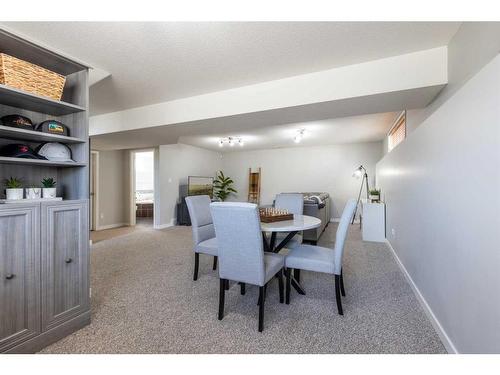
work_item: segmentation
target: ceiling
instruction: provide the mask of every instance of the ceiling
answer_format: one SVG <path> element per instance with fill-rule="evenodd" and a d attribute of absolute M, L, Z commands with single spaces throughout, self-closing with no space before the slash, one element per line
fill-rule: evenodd
<path fill-rule="evenodd" d="M 237 151 L 289 147 L 312 146 L 335 144 L 379 141 L 383 139 L 392 125 L 397 113 L 382 113 L 360 116 L 356 116 L 276 126 L 270 126 L 263 128 L 237 132 L 227 132 L 223 136 L 241 137 L 244 142 L 243 146 L 236 145 L 232 147 L 226 145 L 219 147 L 220 136 L 214 135 L 184 135 L 179 137 L 179 142 L 222 152 L 233 152 Z M 298 131 L 304 129 L 304 136 L 300 143 L 295 143 L 294 139 Z"/>
<path fill-rule="evenodd" d="M 3 24 L 11 30 L 52 47 L 111 74 L 91 87 L 90 94 L 90 108 L 93 115 L 106 113 L 272 80 L 298 75 L 446 45 L 457 30 L 460 24 L 456 22 L 230 22 L 163 23 L 63 22 L 11 22 Z"/>
<path fill-rule="evenodd" d="M 92 148 L 98 150 L 106 150 L 136 148 L 143 148 L 165 144 L 182 143 L 223 152 L 231 152 L 272 148 L 312 146 L 346 143 L 381 141 L 387 133 L 396 118 L 397 112 L 382 113 L 305 122 L 270 125 L 266 122 L 252 121 L 239 117 L 229 117 L 190 123 L 111 133 L 92 137 Z M 224 147 L 220 148 L 219 143 L 220 137 L 242 137 L 245 146 Z M 301 143 L 297 144 L 293 142 L 296 132 L 301 129 L 305 129 L 305 134 Z"/>

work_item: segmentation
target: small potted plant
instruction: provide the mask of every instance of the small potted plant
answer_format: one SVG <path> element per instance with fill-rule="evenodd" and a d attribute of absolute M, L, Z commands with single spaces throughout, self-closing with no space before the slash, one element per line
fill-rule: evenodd
<path fill-rule="evenodd" d="M 43 197 L 44 198 L 56 198 L 56 181 L 52 178 L 44 178 L 42 181 L 43 191 L 42 189 Z"/>
<path fill-rule="evenodd" d="M 6 196 L 7 200 L 19 200 L 23 199 L 23 194 L 24 190 L 22 187 L 22 180 L 14 177 L 10 177 L 10 178 L 5 180 L 6 190 Z"/>
<path fill-rule="evenodd" d="M 28 188 L 26 188 L 26 199 L 37 199 L 41 198 L 41 188 L 35 185 L 30 185 L 30 187 Z"/>
<path fill-rule="evenodd" d="M 369 192 L 369 194 L 371 202 L 379 202 L 380 200 L 380 194 L 381 190 L 379 189 L 370 189 Z"/>

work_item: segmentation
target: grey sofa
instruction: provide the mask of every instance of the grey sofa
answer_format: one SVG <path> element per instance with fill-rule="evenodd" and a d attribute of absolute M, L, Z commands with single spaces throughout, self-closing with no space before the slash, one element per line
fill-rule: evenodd
<path fill-rule="evenodd" d="M 304 192 L 304 215 L 313 216 L 319 218 L 321 221 L 321 226 L 315 229 L 308 230 L 303 232 L 303 240 L 316 244 L 323 232 L 330 222 L 331 214 L 331 204 L 329 194 L 324 192 Z"/>
<path fill-rule="evenodd" d="M 303 232 L 303 240 L 316 244 L 324 230 L 330 222 L 331 214 L 331 205 L 329 193 L 323 192 L 303 192 L 304 200 L 304 205 L 303 214 L 319 218 L 321 221 L 321 226 L 317 228 L 309 230 Z"/>

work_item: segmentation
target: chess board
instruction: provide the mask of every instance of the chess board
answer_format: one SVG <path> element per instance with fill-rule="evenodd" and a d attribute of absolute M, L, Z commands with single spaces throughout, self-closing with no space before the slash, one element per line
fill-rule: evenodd
<path fill-rule="evenodd" d="M 293 214 L 290 213 L 286 210 L 274 208 L 270 207 L 272 208 L 262 208 L 259 210 L 261 223 L 262 222 L 267 223 L 276 222 L 280 221 L 293 220 Z"/>

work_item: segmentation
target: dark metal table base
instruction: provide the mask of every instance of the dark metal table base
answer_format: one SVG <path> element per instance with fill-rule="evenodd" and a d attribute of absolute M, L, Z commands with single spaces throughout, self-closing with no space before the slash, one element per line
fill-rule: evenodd
<path fill-rule="evenodd" d="M 275 247 L 276 241 L 276 232 L 272 232 L 270 242 L 268 242 L 266 236 L 264 232 L 262 234 L 264 249 L 267 252 L 278 253 L 281 249 L 285 247 L 288 242 L 299 232 L 297 231 L 292 231 Z M 300 270 L 294 270 L 294 273 L 290 275 L 291 279 L 291 285 L 299 294 L 304 295 L 306 294 L 304 288 L 300 284 Z"/>

